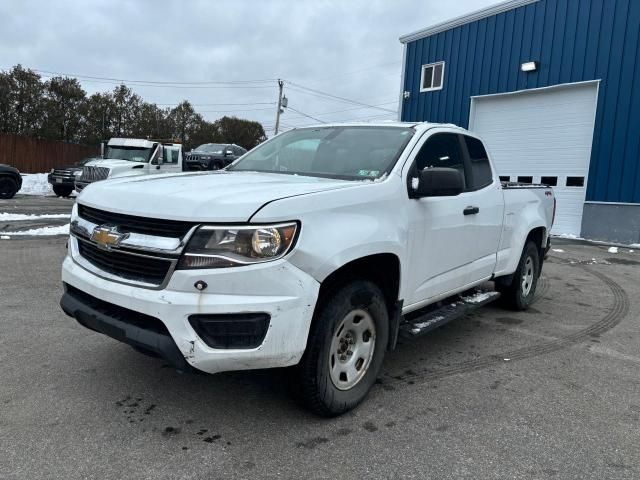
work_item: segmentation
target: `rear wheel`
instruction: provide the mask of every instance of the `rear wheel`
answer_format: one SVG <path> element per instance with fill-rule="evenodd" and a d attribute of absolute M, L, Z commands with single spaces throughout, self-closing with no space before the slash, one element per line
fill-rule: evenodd
<path fill-rule="evenodd" d="M 55 194 L 59 197 L 68 197 L 72 194 L 73 188 L 68 186 L 60 185 L 53 185 L 52 187 Z"/>
<path fill-rule="evenodd" d="M 298 376 L 299 396 L 306 408 L 321 416 L 335 416 L 354 408 L 364 399 L 375 382 L 382 365 L 388 338 L 388 315 L 384 297 L 379 288 L 371 282 L 362 280 L 352 282 L 325 298 L 319 306 L 311 328 L 306 351 L 297 369 Z"/>
<path fill-rule="evenodd" d="M 530 306 L 534 298 L 538 280 L 540 273 L 539 249 L 533 241 L 528 241 L 524 248 L 516 271 L 511 278 L 510 282 L 506 284 L 503 279 L 496 279 L 496 289 L 501 292 L 503 302 L 513 309 L 520 310 L 525 310 Z"/>
<path fill-rule="evenodd" d="M 0 199 L 10 199 L 14 197 L 18 190 L 17 182 L 13 178 L 6 176 L 2 176 L 0 179 Z"/>

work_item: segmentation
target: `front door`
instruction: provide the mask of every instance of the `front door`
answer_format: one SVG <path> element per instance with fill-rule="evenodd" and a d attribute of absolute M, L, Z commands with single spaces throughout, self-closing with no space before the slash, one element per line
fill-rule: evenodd
<path fill-rule="evenodd" d="M 418 149 L 408 173 L 409 177 L 423 169 L 433 167 L 455 168 L 461 171 L 465 180 L 465 192 L 455 196 L 429 197 L 408 200 L 409 234 L 409 260 L 411 267 L 409 283 L 409 298 L 405 299 L 405 306 L 425 304 L 429 299 L 458 291 L 471 284 L 489 277 L 494 270 L 502 219 L 502 202 L 496 181 L 477 190 L 467 153 L 467 148 L 459 134 L 434 129 Z"/>
<path fill-rule="evenodd" d="M 162 161 L 158 173 L 177 173 L 182 171 L 182 167 L 180 159 L 181 153 L 180 147 L 178 147 L 163 145 L 165 146 L 161 146 L 163 152 L 161 157 Z"/>

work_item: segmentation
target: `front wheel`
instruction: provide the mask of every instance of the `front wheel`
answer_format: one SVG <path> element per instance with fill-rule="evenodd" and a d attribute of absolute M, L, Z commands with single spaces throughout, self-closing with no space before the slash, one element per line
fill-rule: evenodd
<path fill-rule="evenodd" d="M 56 196 L 61 197 L 69 197 L 73 191 L 73 188 L 68 186 L 58 185 L 53 185 L 52 188 Z"/>
<path fill-rule="evenodd" d="M 509 306 L 517 310 L 526 310 L 531 304 L 534 298 L 538 280 L 540 273 L 539 249 L 533 241 L 528 241 L 525 246 L 516 270 L 508 284 L 500 278 L 496 280 L 496 289 L 501 292 L 503 302 Z"/>
<path fill-rule="evenodd" d="M 355 407 L 364 399 L 375 382 L 382 365 L 388 338 L 389 319 L 384 297 L 380 289 L 372 282 L 361 280 L 349 283 L 323 300 L 316 312 L 309 336 L 306 352 L 297 368 L 300 397 L 306 408 L 319 415 L 329 417 L 338 415 Z"/>
<path fill-rule="evenodd" d="M 6 176 L 0 178 L 0 199 L 10 199 L 14 197 L 18 190 L 18 186 L 16 181 L 13 178 Z"/>

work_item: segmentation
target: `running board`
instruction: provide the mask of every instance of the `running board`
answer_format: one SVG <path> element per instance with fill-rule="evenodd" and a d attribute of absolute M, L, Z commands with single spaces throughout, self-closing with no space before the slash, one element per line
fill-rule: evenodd
<path fill-rule="evenodd" d="M 409 338 L 420 336 L 448 322 L 470 313 L 483 306 L 496 300 L 500 297 L 500 293 L 492 290 L 483 290 L 475 289 L 450 297 L 426 308 L 428 309 L 410 313 L 406 316 L 400 326 L 399 330 L 402 337 Z"/>

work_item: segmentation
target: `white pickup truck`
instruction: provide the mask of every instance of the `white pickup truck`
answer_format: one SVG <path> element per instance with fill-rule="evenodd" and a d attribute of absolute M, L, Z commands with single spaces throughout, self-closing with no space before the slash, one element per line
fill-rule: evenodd
<path fill-rule="evenodd" d="M 75 179 L 75 190 L 79 192 L 91 183 L 106 179 L 164 173 L 175 173 L 183 171 L 183 163 L 182 146 L 178 144 L 161 142 L 152 140 L 125 138 L 111 138 L 107 144 L 102 158 L 85 163 L 81 172 Z"/>
<path fill-rule="evenodd" d="M 357 405 L 367 394 L 379 374 L 386 350 L 394 348 L 399 335 L 419 335 L 502 295 L 504 302 L 518 309 L 526 309 L 534 297 L 556 205 L 549 187 L 501 184 L 480 138 L 456 126 L 424 123 L 326 124 L 288 131 L 260 145 L 221 171 L 110 180 L 89 187 L 79 196 L 72 213 L 68 254 L 62 267 L 62 309 L 81 324 L 154 355 L 183 370 L 192 368 L 209 373 L 233 370 L 294 366 L 292 384 L 307 407 L 320 415 L 337 415 Z"/>

